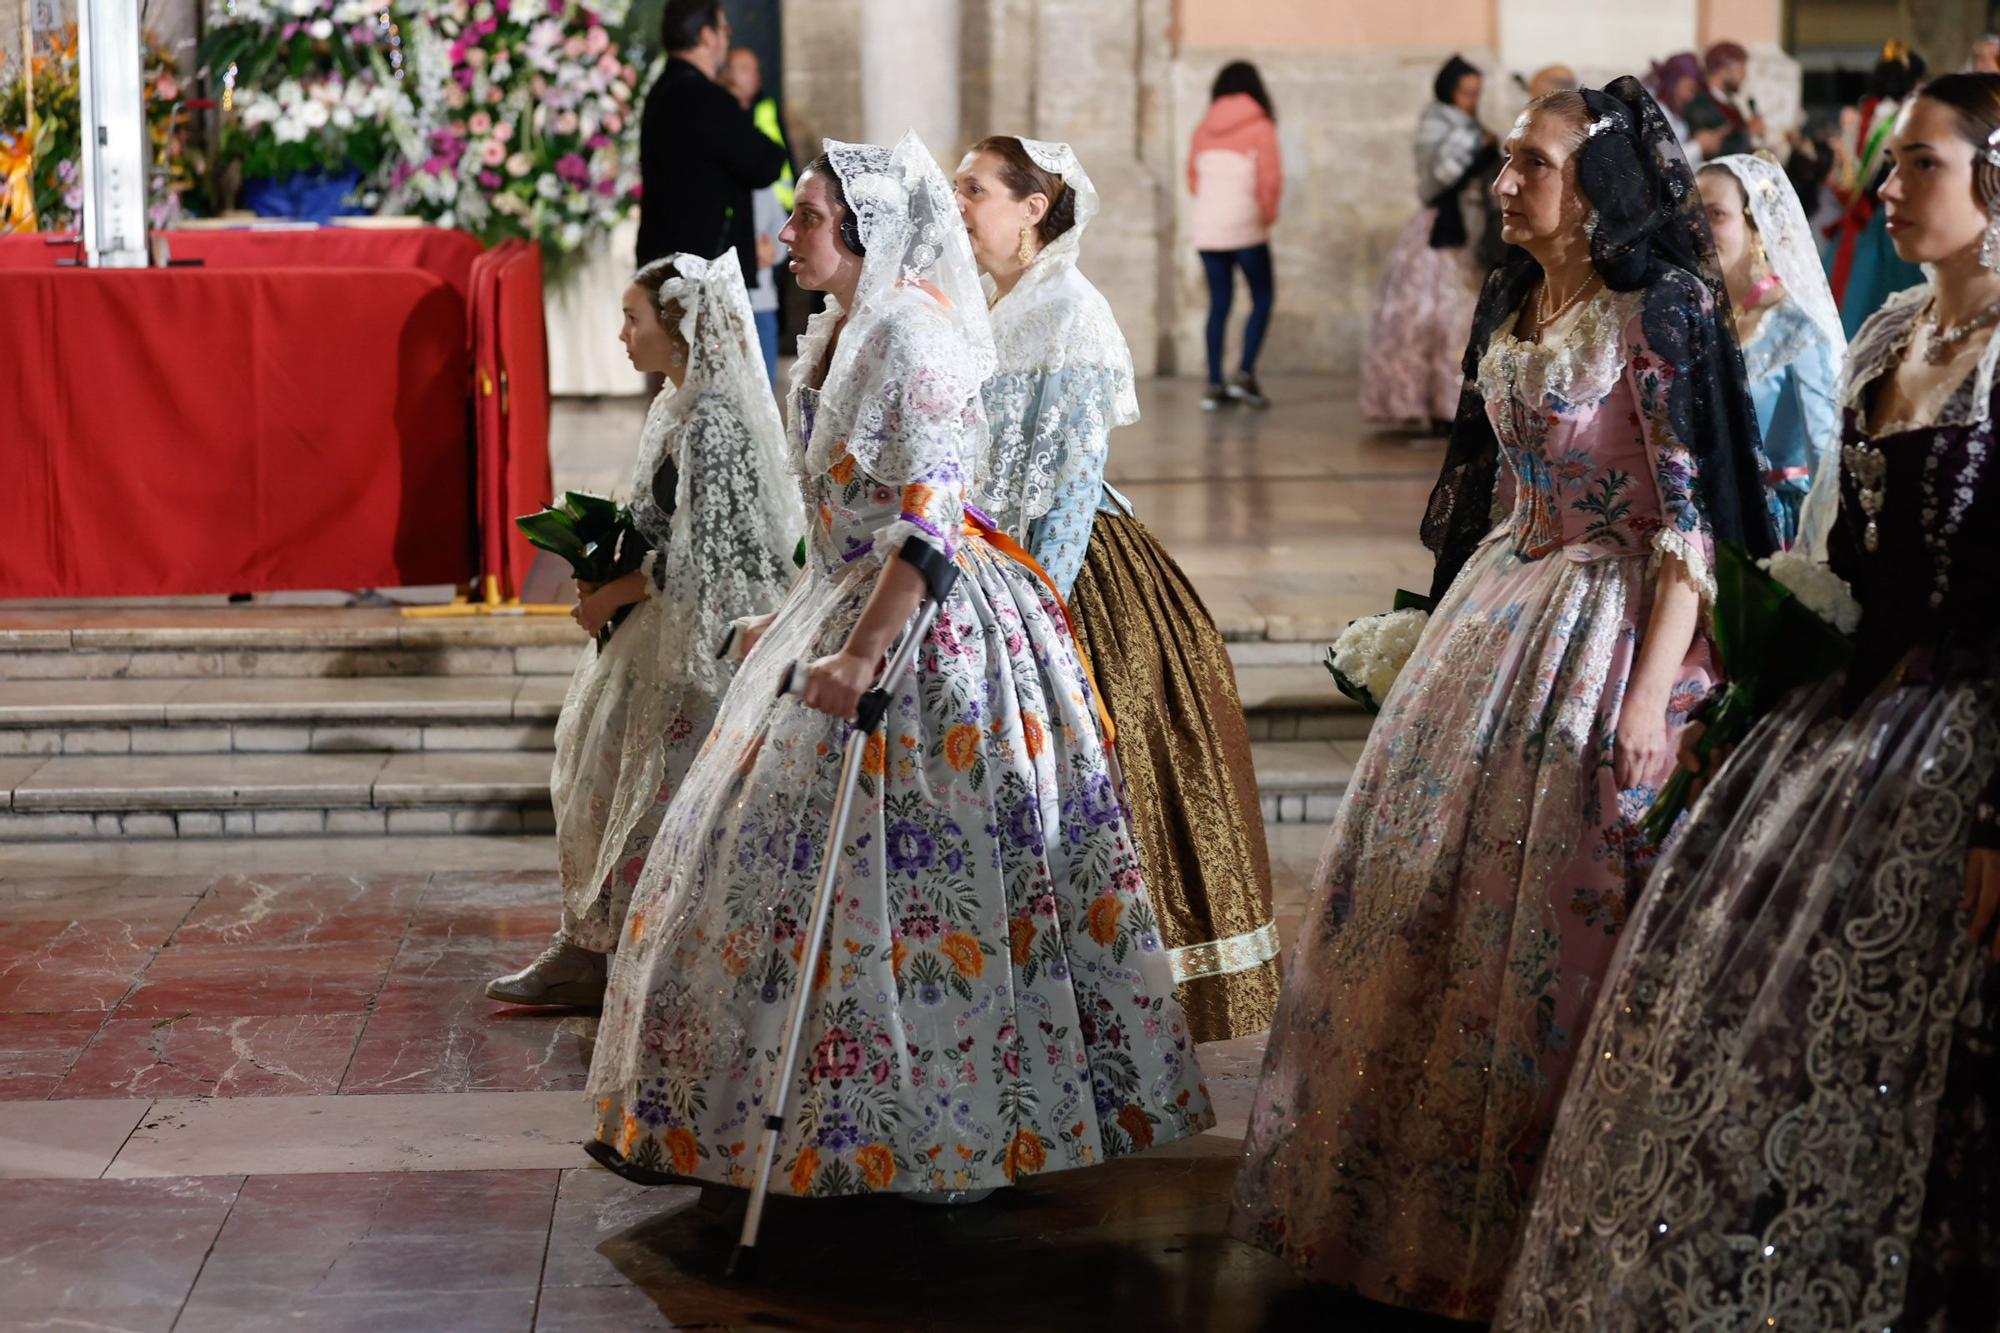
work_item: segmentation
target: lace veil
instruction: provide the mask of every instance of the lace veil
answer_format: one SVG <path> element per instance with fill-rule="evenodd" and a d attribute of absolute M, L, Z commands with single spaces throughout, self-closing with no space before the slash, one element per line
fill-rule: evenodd
<path fill-rule="evenodd" d="M 667 734 L 683 720 L 699 727 L 729 683 L 730 667 L 714 658 L 715 647 L 735 617 L 776 609 L 791 577 L 790 551 L 803 523 L 796 490 L 782 462 L 783 430 L 765 372 L 739 264 L 676 254 L 675 272 L 658 293 L 663 316 L 679 310 L 678 332 L 689 348 L 689 369 L 678 392 L 668 385 L 650 408 L 630 483 L 628 504 L 651 550 L 643 565 L 650 592 L 602 649 L 588 648 L 570 687 L 558 733 L 552 794 L 557 808 L 566 897 L 586 905 L 614 869 L 631 830 L 652 805 L 665 775 Z"/>
<path fill-rule="evenodd" d="M 1803 206 L 1781 166 L 1756 155 L 1730 155 L 1713 159 L 1706 165 L 1728 170 L 1740 183 L 1769 264 L 1793 303 L 1807 316 L 1830 348 L 1836 367 L 1844 361 L 1848 341 Z M 1839 458 L 1838 417 L 1833 438 L 1814 442 L 1815 476 L 1801 515 L 1796 547 L 1817 559 L 1824 559 L 1826 537 L 1837 511 Z"/>
<path fill-rule="evenodd" d="M 922 140 L 912 131 L 893 148 L 828 140 L 823 144 L 856 221 L 865 253 L 852 311 L 843 311 L 833 299 L 808 325 L 789 386 L 793 397 L 810 385 L 837 327 L 841 334 L 822 383 L 809 446 L 794 437 L 793 453 L 801 478 L 823 473 L 843 446 L 866 473 L 887 484 L 902 484 L 932 467 L 943 449 L 958 453 L 968 484 L 983 470 L 984 432 L 979 422 L 978 391 L 996 362 L 980 279 L 951 186 Z M 789 415 L 796 430 L 802 420 L 796 411 Z"/>
<path fill-rule="evenodd" d="M 978 502 L 1003 529 L 1023 536 L 1026 525 L 1049 513 L 1064 479 L 1088 468 L 1102 476 L 1110 431 L 1139 419 L 1131 354 L 1107 301 L 1077 268 L 1084 230 L 1101 209 L 1099 194 L 1070 145 L 1024 138 L 1019 141 L 1036 166 L 1059 177 L 1074 196 L 1074 225 L 1042 249 L 1011 291 L 990 310 L 998 369 L 985 394 L 992 447 Z"/>
<path fill-rule="evenodd" d="M 1760 558 L 1778 545 L 1764 496 L 1760 439 L 1725 289 L 1694 177 L 1661 110 L 1637 80 L 1627 76 L 1600 90 L 1582 91 L 1590 124 L 1577 156 L 1578 184 L 1593 213 L 1589 248 L 1594 266 L 1609 290 L 1644 293 L 1641 309 L 1648 341 L 1671 371 L 1665 412 L 1668 426 L 1699 460 L 1699 493 L 1716 540 L 1738 543 Z M 1442 473 L 1431 495 L 1420 532 L 1437 559 L 1431 595 L 1440 597 L 1491 529 L 1493 500 L 1500 462 L 1497 441 L 1477 384 L 1478 366 L 1494 334 L 1514 320 L 1542 272 L 1532 257 L 1518 250 L 1486 281 L 1464 363 L 1464 386 Z"/>

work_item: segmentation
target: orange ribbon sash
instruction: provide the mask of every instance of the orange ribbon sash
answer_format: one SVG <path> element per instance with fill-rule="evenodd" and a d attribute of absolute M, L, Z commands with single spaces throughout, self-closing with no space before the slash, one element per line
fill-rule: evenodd
<path fill-rule="evenodd" d="M 1090 690 L 1091 699 L 1107 745 L 1116 745 L 1116 729 L 1096 679 L 1092 665 L 1082 644 L 1076 637 L 1066 600 L 1038 561 L 1010 535 L 982 521 L 972 513 L 967 513 L 964 520 L 963 535 L 983 541 L 1001 555 L 1018 564 L 1040 581 L 1054 599 Z"/>

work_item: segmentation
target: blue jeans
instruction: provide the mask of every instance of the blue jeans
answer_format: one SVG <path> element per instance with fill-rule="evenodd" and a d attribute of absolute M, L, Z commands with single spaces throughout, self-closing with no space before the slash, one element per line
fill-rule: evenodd
<path fill-rule="evenodd" d="M 762 352 L 768 379 L 775 386 L 779 331 L 778 311 L 774 310 L 754 312 L 755 325 Z"/>
<path fill-rule="evenodd" d="M 1240 268 L 1249 288 L 1252 306 L 1245 330 L 1240 370 L 1245 376 L 1252 375 L 1268 326 L 1276 294 L 1269 243 L 1233 251 L 1199 251 L 1210 293 L 1210 309 L 1206 327 L 1208 383 L 1223 383 L 1223 353 L 1225 332 L 1233 301 L 1234 271 Z"/>

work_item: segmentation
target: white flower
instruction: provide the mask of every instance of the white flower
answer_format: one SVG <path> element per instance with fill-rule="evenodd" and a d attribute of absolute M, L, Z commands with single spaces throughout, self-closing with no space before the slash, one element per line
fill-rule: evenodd
<path fill-rule="evenodd" d="M 355 113 L 347 105 L 342 105 L 335 108 L 331 113 L 331 123 L 337 128 L 343 131 L 351 129 L 356 123 Z"/>
<path fill-rule="evenodd" d="M 1845 582 L 1825 563 L 1812 560 L 1799 551 L 1789 549 L 1759 561 L 1759 565 L 1796 597 L 1801 604 L 1844 634 L 1853 634 L 1860 623 L 1861 609 Z"/>
<path fill-rule="evenodd" d="M 273 129 L 274 136 L 279 144 L 301 142 L 308 136 L 308 129 L 296 115 L 288 112 L 276 120 Z"/>
<path fill-rule="evenodd" d="M 326 127 L 331 117 L 327 106 L 319 100 L 311 100 L 302 105 L 297 112 L 297 117 L 307 129 L 315 130 Z"/>
<path fill-rule="evenodd" d="M 532 170 L 533 164 L 532 160 L 526 153 L 516 152 L 509 157 L 506 162 L 506 170 L 510 176 L 517 178 L 525 177 Z"/>
<path fill-rule="evenodd" d="M 559 247 L 564 251 L 573 251 L 581 245 L 585 234 L 583 227 L 573 222 L 564 226 L 561 230 L 559 238 Z"/>
<path fill-rule="evenodd" d="M 551 173 L 544 173 L 536 182 L 536 191 L 543 199 L 552 200 L 559 198 L 562 193 L 562 185 L 559 179 Z"/>
<path fill-rule="evenodd" d="M 331 21 L 323 17 L 312 22 L 307 30 L 315 40 L 328 40 L 333 34 L 333 25 Z"/>
<path fill-rule="evenodd" d="M 282 81 L 275 90 L 275 96 L 280 104 L 288 107 L 295 105 L 305 98 L 304 90 L 298 81 L 289 78 Z"/>
<path fill-rule="evenodd" d="M 1378 705 L 1386 701 L 1390 691 L 1410 657 L 1429 619 L 1428 611 L 1411 608 L 1358 619 L 1349 625 L 1332 647 L 1334 666 L 1350 681 L 1365 688 Z"/>

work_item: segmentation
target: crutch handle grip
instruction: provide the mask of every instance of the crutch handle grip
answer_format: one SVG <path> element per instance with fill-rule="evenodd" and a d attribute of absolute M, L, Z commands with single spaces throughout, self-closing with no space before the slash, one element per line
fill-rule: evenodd
<path fill-rule="evenodd" d="M 783 668 L 775 695 L 780 698 L 794 695 L 802 697 L 810 677 L 811 664 L 803 661 L 796 661 Z"/>
<path fill-rule="evenodd" d="M 716 660 L 723 660 L 729 657 L 738 635 L 738 626 L 733 623 L 726 629 L 714 654 Z"/>

